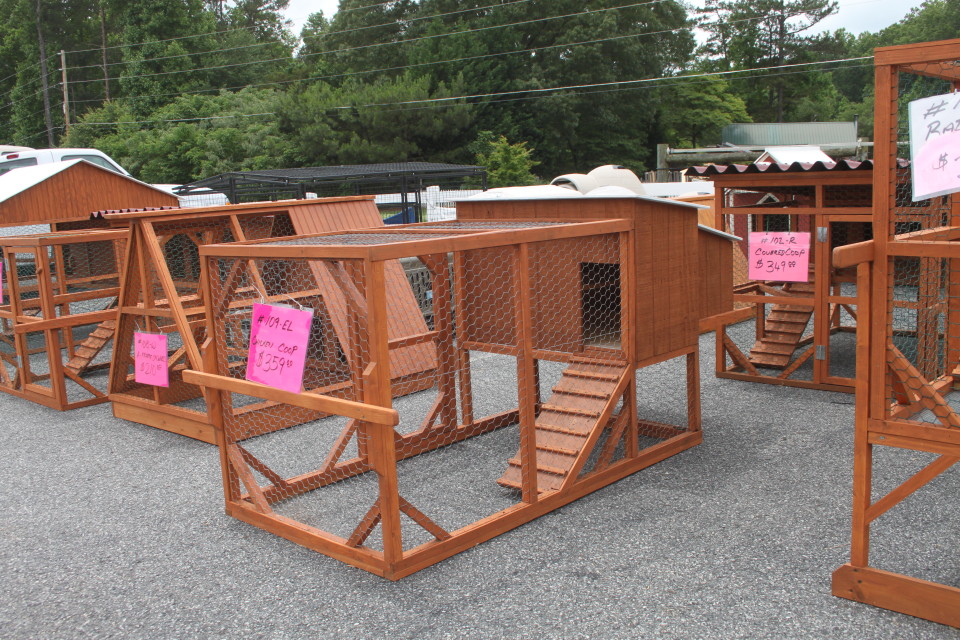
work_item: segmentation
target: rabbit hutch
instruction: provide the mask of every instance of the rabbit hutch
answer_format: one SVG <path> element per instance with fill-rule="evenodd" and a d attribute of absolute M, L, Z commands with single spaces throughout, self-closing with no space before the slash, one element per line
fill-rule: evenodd
<path fill-rule="evenodd" d="M 960 459 L 960 421 L 957 386 L 960 373 L 960 158 L 956 157 L 960 142 L 960 39 L 880 48 L 875 50 L 875 236 L 872 240 L 834 250 L 834 264 L 857 270 L 860 318 L 857 328 L 857 398 L 855 415 L 851 559 L 832 574 L 834 595 L 960 628 L 960 589 L 955 549 L 957 475 L 944 473 Z M 898 159 L 909 149 L 912 157 L 909 165 Z"/>
<path fill-rule="evenodd" d="M 127 235 L 125 231 L 91 230 L 76 232 L 54 232 L 0 238 L 3 265 L 0 313 L 0 390 L 59 410 L 67 410 L 104 402 L 107 398 L 107 371 L 116 315 L 116 304 L 119 291 L 119 268 Z"/>
<path fill-rule="evenodd" d="M 201 283 L 202 268 L 197 249 L 207 244 L 292 236 L 348 228 L 377 227 L 383 224 L 371 195 L 216 206 L 166 211 L 107 212 L 104 216 L 113 226 L 129 227 L 130 239 L 123 275 L 117 324 L 117 334 L 110 377 L 110 395 L 114 416 L 213 443 L 216 439 L 202 388 L 182 378 L 184 369 L 202 369 L 203 345 L 207 335 L 207 300 Z M 401 265 L 396 261 L 385 265 L 392 298 L 387 320 L 393 337 L 401 338 L 423 334 L 428 330 Z M 396 393 L 406 393 L 431 385 L 436 356 L 431 345 L 414 343 L 392 353 L 392 383 Z M 324 299 L 338 333 L 327 337 L 329 341 L 345 340 L 350 329 L 341 312 L 343 291 L 335 284 L 340 272 L 316 272 L 309 287 L 299 292 L 300 302 Z M 160 384 L 138 379 L 135 369 L 137 339 L 154 340 L 150 335 L 163 335 L 167 354 L 162 368 L 167 372 Z M 290 303 L 288 292 L 272 290 L 258 274 L 244 284 L 266 303 Z M 271 402 L 237 408 L 238 419 L 253 419 L 257 411 L 278 411 Z M 344 355 L 333 348 L 329 357 L 335 362 Z"/>
<path fill-rule="evenodd" d="M 716 373 L 719 377 L 825 390 L 853 392 L 854 383 L 855 339 L 857 304 L 855 274 L 849 269 L 838 269 L 831 261 L 831 249 L 872 238 L 872 162 L 843 161 L 804 163 L 756 163 L 749 165 L 714 165 L 690 168 L 692 174 L 711 178 L 715 184 L 714 206 L 717 226 L 742 238 L 736 243 L 734 264 L 744 265 L 744 273 L 734 275 L 734 302 L 738 309 L 712 318 L 716 331 Z M 744 308 L 753 310 L 744 322 Z"/>
<path fill-rule="evenodd" d="M 631 198 L 593 201 L 595 208 L 608 208 L 609 219 L 473 219 L 204 246 L 200 248 L 208 290 L 208 355 L 201 369 L 183 371 L 183 381 L 206 387 L 219 438 L 227 514 L 374 574 L 396 580 L 476 545 L 701 442 L 696 308 L 696 258 L 679 246 L 667 251 L 641 223 L 640 209 L 659 209 L 672 226 L 668 236 L 679 243 L 696 235 L 696 209 Z M 386 267 L 394 260 L 415 261 L 429 274 L 428 330 L 416 335 L 395 338 L 387 324 L 392 295 Z M 432 388 L 401 396 L 392 389 L 393 352 L 414 344 L 429 345 L 436 355 Z M 327 300 L 306 295 L 317 271 L 333 273 L 341 294 Z M 238 421 L 237 408 L 272 401 L 283 411 L 257 413 L 256 423 Z M 259 279 L 285 306 L 264 304 L 252 285 Z M 297 334 L 279 332 L 295 316 L 306 317 Z M 335 324 L 338 313 L 347 318 L 346 340 Z M 332 336 L 338 334 L 343 357 L 334 358 Z M 664 360 L 683 358 L 670 370 L 662 370 Z M 657 297 L 658 287 L 675 293 Z"/>

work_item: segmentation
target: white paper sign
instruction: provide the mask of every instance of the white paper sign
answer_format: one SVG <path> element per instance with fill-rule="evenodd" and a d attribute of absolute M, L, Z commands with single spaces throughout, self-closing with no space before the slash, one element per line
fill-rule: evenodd
<path fill-rule="evenodd" d="M 909 103 L 909 127 L 913 194 L 912 199 L 916 201 L 960 191 L 960 93 L 952 93 L 915 100 Z"/>

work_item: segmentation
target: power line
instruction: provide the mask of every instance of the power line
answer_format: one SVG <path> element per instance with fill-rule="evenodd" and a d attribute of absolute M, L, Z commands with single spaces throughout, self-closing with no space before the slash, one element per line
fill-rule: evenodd
<path fill-rule="evenodd" d="M 141 60 L 131 60 L 102 64 L 98 64 L 68 67 L 68 71 L 95 68 L 101 69 L 105 67 L 134 64 L 202 55 L 213 54 L 252 48 L 282 44 L 276 41 L 272 41 L 234 47 L 217 49 L 150 58 Z M 433 19 L 457 14 L 480 11 L 493 8 L 498 8 L 527 2 L 531 0 L 511 0 L 503 3 L 468 9 L 464 9 L 443 13 L 411 18 L 405 22 L 412 22 Z M 397 26 L 398 22 L 390 22 L 329 32 L 312 37 L 319 39 L 341 34 L 384 27 Z"/>
<path fill-rule="evenodd" d="M 322 80 L 393 71 L 411 68 L 464 62 L 487 58 L 543 51 L 553 49 L 595 44 L 638 37 L 660 35 L 685 30 L 685 26 L 658 31 L 635 33 L 583 41 L 561 43 L 547 46 L 476 55 L 450 59 L 407 64 L 370 70 L 361 70 L 336 74 L 328 74 L 266 83 L 250 84 L 233 87 L 214 88 L 185 92 L 175 92 L 160 94 L 147 94 L 117 98 L 114 100 L 131 100 L 145 98 L 199 94 L 218 91 L 281 85 L 318 80 Z M 99 98 L 87 100 L 75 100 L 74 103 L 100 102 Z M 747 18 L 736 22 L 752 21 L 758 18 Z"/>
<path fill-rule="evenodd" d="M 263 112 L 265 113 L 243 114 L 238 114 L 219 116 L 197 117 L 191 118 L 169 119 L 161 119 L 115 122 L 89 122 L 73 123 L 73 126 L 82 125 L 111 125 L 134 124 L 149 124 L 165 122 L 181 122 L 204 121 L 238 118 L 256 117 L 272 115 L 276 115 L 276 112 Z"/>
<path fill-rule="evenodd" d="M 243 27 L 205 33 L 156 40 L 152 40 L 138 43 L 115 45 L 104 47 L 98 47 L 87 49 L 65 51 L 66 54 L 84 53 L 94 51 L 110 50 L 117 49 L 128 48 L 175 41 L 195 38 L 210 37 L 240 31 L 251 31 L 253 28 Z"/>
<path fill-rule="evenodd" d="M 383 43 L 378 43 L 312 53 L 299 56 L 299 60 L 316 56 L 392 45 L 396 45 L 456 35 L 463 35 L 490 30 L 530 24 L 559 19 L 589 15 L 597 13 L 662 3 L 670 0 L 646 0 L 648 1 L 613 7 L 586 10 L 574 13 L 515 22 L 499 25 L 494 25 L 459 31 L 455 31 L 429 35 Z M 126 76 L 131 78 L 135 77 L 139 78 L 223 69 L 249 65 L 291 61 L 291 58 L 274 58 L 270 59 L 197 68 L 140 74 L 133 76 Z"/>
<path fill-rule="evenodd" d="M 489 9 L 494 9 L 528 2 L 531 0 L 507 0 L 502 3 L 453 11 L 425 16 L 416 16 L 403 20 L 408 23 L 450 16 L 458 14 L 479 12 Z M 395 21 L 393 22 L 357 27 L 318 34 L 310 37 L 317 39 L 325 38 L 329 36 L 377 28 L 393 26 L 397 26 L 399 23 Z"/>
<path fill-rule="evenodd" d="M 382 103 L 355 104 L 332 107 L 328 111 L 338 111 L 363 108 L 450 104 L 456 101 L 475 100 L 489 98 L 504 98 L 508 96 L 527 96 L 519 99 L 533 99 L 541 97 L 549 97 L 549 93 L 594 89 L 611 91 L 617 88 L 635 89 L 659 86 L 655 84 L 669 81 L 673 84 L 690 80 L 782 69 L 796 69 L 818 65 L 834 64 L 872 60 L 873 56 L 862 56 L 834 60 L 776 65 L 738 70 L 708 72 L 678 76 L 664 76 L 652 78 L 539 88 L 444 97 Z M 112 125 L 199 121 L 241 117 L 254 117 L 277 115 L 275 111 L 262 113 L 164 120 L 164 119 L 121 122 L 94 122 L 88 123 L 78 122 L 74 126 L 88 125 L 107 126 Z M 789 72 L 778 74 L 761 74 L 746 77 L 772 77 L 810 72 L 806 70 Z"/>

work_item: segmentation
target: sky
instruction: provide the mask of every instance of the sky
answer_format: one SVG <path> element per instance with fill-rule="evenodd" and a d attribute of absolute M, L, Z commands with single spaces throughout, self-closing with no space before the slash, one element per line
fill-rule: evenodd
<path fill-rule="evenodd" d="M 923 0 L 839 0 L 840 9 L 838 13 L 820 22 L 816 27 L 816 31 L 832 31 L 843 28 L 852 33 L 858 34 L 864 31 L 876 32 L 900 20 L 913 8 L 921 5 Z M 320 10 L 329 19 L 336 11 L 340 0 L 290 0 L 285 16 L 293 22 L 293 32 L 298 35 L 309 15 Z M 702 6 L 704 0 L 688 0 L 691 4 Z M 379 0 L 370 0 L 372 5 Z"/>

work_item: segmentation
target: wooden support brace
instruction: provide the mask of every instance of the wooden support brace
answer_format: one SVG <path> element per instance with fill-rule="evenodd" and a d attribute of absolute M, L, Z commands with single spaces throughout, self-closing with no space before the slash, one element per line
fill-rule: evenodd
<path fill-rule="evenodd" d="M 887 363 L 889 368 L 909 392 L 915 393 L 920 404 L 931 411 L 944 426 L 952 428 L 960 428 L 960 419 L 951 407 L 920 373 L 892 343 L 887 344 Z"/>
<path fill-rule="evenodd" d="M 946 455 L 941 455 L 910 478 L 882 498 L 873 503 L 866 511 L 866 522 L 872 522 L 931 481 L 957 462 L 960 458 Z"/>
<path fill-rule="evenodd" d="M 812 345 L 798 357 L 786 368 L 777 377 L 780 379 L 786 379 L 809 359 L 815 352 L 815 346 Z"/>
<path fill-rule="evenodd" d="M 400 510 L 404 513 L 420 526 L 432 535 L 439 541 L 447 539 L 451 537 L 449 533 L 430 519 L 401 496 L 399 496 L 399 502 Z"/>
<path fill-rule="evenodd" d="M 271 509 L 261 487 L 257 483 L 249 467 L 246 463 L 236 444 L 231 444 L 226 447 L 229 461 L 235 472 L 247 489 L 250 500 L 254 509 L 261 513 L 270 513 Z"/>
<path fill-rule="evenodd" d="M 381 520 L 380 501 L 378 497 L 346 542 L 346 545 L 352 547 L 358 547 L 363 544 Z"/>
<path fill-rule="evenodd" d="M 284 489 L 289 487 L 288 482 L 278 474 L 261 461 L 241 445 L 235 444 L 234 446 L 238 449 L 243 459 L 247 464 L 266 478 L 276 487 Z"/>
<path fill-rule="evenodd" d="M 729 354 L 734 363 L 740 366 L 753 375 L 760 375 L 756 368 L 725 333 L 725 331 L 721 331 L 721 337 L 723 346 L 726 353 Z"/>

